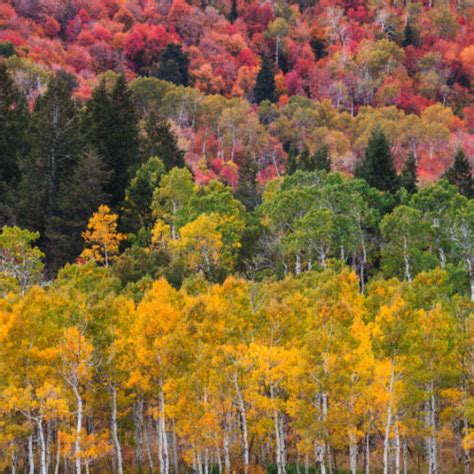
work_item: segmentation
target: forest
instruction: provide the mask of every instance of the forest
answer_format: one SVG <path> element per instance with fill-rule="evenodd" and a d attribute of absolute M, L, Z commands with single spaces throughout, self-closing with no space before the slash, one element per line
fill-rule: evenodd
<path fill-rule="evenodd" d="M 474 441 L 474 108 L 473 104 L 474 52 L 473 8 L 466 1 L 254 0 L 6 0 L 0 4 L 0 472 L 39 474 L 140 473 L 251 474 L 470 473 Z"/>

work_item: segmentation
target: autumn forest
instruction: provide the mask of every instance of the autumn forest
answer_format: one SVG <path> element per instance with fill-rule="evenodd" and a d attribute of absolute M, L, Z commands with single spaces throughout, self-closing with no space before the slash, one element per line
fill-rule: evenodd
<path fill-rule="evenodd" d="M 234 474 L 471 474 L 474 445 L 474 69 L 474 7 L 465 0 L 5 0 L 0 3 L 0 472 L 19 474 Z"/>

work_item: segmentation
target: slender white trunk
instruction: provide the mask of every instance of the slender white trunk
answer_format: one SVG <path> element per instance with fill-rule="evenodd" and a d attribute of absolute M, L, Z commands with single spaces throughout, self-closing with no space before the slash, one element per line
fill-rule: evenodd
<path fill-rule="evenodd" d="M 74 448 L 75 464 L 75 468 L 76 474 L 81 474 L 81 461 L 80 457 L 81 443 L 81 434 L 83 414 L 83 402 L 78 390 L 76 383 L 72 387 L 75 395 L 77 407 L 76 420 L 76 434 Z"/>
<path fill-rule="evenodd" d="M 296 255 L 295 271 L 296 275 L 300 275 L 301 273 L 301 256 L 299 251 Z"/>
<path fill-rule="evenodd" d="M 395 468 L 396 474 L 400 474 L 400 456 L 401 448 L 399 430 L 398 424 L 398 420 L 396 420 L 395 427 Z"/>
<path fill-rule="evenodd" d="M 60 445 L 58 437 L 56 433 L 56 444 L 57 442 L 56 451 L 56 461 L 55 465 L 54 474 L 59 474 L 60 458 Z M 57 429 L 56 432 L 57 434 Z"/>
<path fill-rule="evenodd" d="M 358 451 L 356 438 L 354 433 L 351 430 L 350 435 L 349 455 L 350 459 L 350 468 L 351 474 L 357 474 L 357 457 Z"/>
<path fill-rule="evenodd" d="M 40 454 L 39 458 L 40 462 L 40 473 L 43 474 L 47 474 L 46 461 L 46 446 L 44 434 L 43 430 L 43 426 L 41 418 L 37 418 L 36 421 L 38 431 L 39 447 Z"/>
<path fill-rule="evenodd" d="M 229 474 L 231 469 L 230 458 L 230 413 L 226 411 L 225 417 L 224 440 L 223 438 L 224 461 L 224 467 L 226 474 Z"/>
<path fill-rule="evenodd" d="M 161 451 L 160 462 L 162 459 L 162 463 L 160 463 L 160 474 L 169 474 L 169 456 L 168 443 L 166 429 L 165 402 L 164 394 L 163 389 L 163 384 L 160 379 L 159 404 L 159 416 L 160 438 L 160 447 Z"/>
<path fill-rule="evenodd" d="M 403 441 L 403 466 L 404 474 L 408 474 L 408 448 L 406 438 L 404 438 Z"/>
<path fill-rule="evenodd" d="M 35 468 L 34 458 L 33 443 L 33 435 L 28 436 L 28 456 L 29 472 L 30 474 L 34 474 Z"/>
<path fill-rule="evenodd" d="M 244 470 L 246 474 L 248 472 L 249 464 L 249 453 L 248 436 L 247 419 L 245 403 L 239 386 L 237 378 L 237 374 L 234 374 L 234 385 L 236 392 L 238 405 L 240 413 L 241 418 L 242 432 L 243 454 Z"/>
<path fill-rule="evenodd" d="M 385 428 L 384 444 L 383 463 L 384 466 L 383 471 L 384 474 L 388 474 L 389 470 L 389 455 L 390 435 L 392 420 L 392 412 L 393 394 L 395 378 L 394 362 L 391 359 L 391 370 L 389 386 L 389 399 L 387 408 L 387 412 Z"/>
<path fill-rule="evenodd" d="M 114 445 L 117 462 L 118 474 L 123 474 L 123 470 L 122 449 L 118 435 L 117 416 L 117 391 L 116 386 L 112 384 L 111 386 L 112 404 L 111 425 L 112 437 Z"/>
<path fill-rule="evenodd" d="M 370 474 L 370 430 L 369 430 L 366 435 L 365 440 L 365 474 Z"/>

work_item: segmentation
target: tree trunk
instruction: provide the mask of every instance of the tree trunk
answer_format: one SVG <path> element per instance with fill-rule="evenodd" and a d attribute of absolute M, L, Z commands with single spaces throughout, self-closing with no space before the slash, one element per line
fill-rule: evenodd
<path fill-rule="evenodd" d="M 112 404 L 111 426 L 112 436 L 115 452 L 117 462 L 118 474 L 123 474 L 123 470 L 122 449 L 118 435 L 117 418 L 117 391 L 116 386 L 112 384 L 111 386 Z"/>
<path fill-rule="evenodd" d="M 43 474 L 47 474 L 46 461 L 46 446 L 42 422 L 41 418 L 37 417 L 36 422 L 38 431 L 39 447 L 40 454 L 39 458 L 40 462 L 40 473 Z"/>
<path fill-rule="evenodd" d="M 351 474 L 357 474 L 357 455 L 358 451 L 356 438 L 354 433 L 351 430 L 350 437 L 349 453 L 350 459 L 350 468 Z"/>
<path fill-rule="evenodd" d="M 134 405 L 134 413 L 133 413 L 135 433 L 135 455 L 137 467 L 137 472 L 140 473 L 142 472 L 143 460 L 142 432 L 142 414 L 143 400 L 141 397 Z"/>
<path fill-rule="evenodd" d="M 395 427 L 395 470 L 396 474 L 400 474 L 400 456 L 401 448 L 399 430 L 398 424 L 398 420 L 396 420 Z"/>
<path fill-rule="evenodd" d="M 83 412 L 83 402 L 81 397 L 79 393 L 77 385 L 72 386 L 76 400 L 77 407 L 76 420 L 76 434 L 74 448 L 75 464 L 75 468 L 76 474 L 81 474 L 81 461 L 80 457 L 81 443 L 81 435 Z"/>
<path fill-rule="evenodd" d="M 238 405 L 240 413 L 241 418 L 242 434 L 243 452 L 244 472 L 247 473 L 249 466 L 249 454 L 248 435 L 247 420 L 245 403 L 237 380 L 237 374 L 234 374 L 234 385 L 236 392 Z"/>
<path fill-rule="evenodd" d="M 163 384 L 160 379 L 159 404 L 159 416 L 160 438 L 160 448 L 161 452 L 160 461 L 162 458 L 162 464 L 160 464 L 160 474 L 169 474 L 169 453 L 167 436 L 166 429 L 165 402 L 163 390 Z"/>
<path fill-rule="evenodd" d="M 393 394 L 395 378 L 394 362 L 391 359 L 391 372 L 389 386 L 389 400 L 387 408 L 387 415 L 386 420 L 384 442 L 383 465 L 384 466 L 383 471 L 384 474 L 388 474 L 389 470 L 389 455 L 390 435 L 392 420 L 392 412 Z"/>
<path fill-rule="evenodd" d="M 30 474 L 34 474 L 35 470 L 34 456 L 33 445 L 33 435 L 31 434 L 28 438 L 28 458 L 29 472 Z"/>

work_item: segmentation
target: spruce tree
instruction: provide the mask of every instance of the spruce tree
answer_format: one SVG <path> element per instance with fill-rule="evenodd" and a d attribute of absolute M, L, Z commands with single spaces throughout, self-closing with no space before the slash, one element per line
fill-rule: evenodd
<path fill-rule="evenodd" d="M 112 173 L 111 179 L 106 190 L 111 197 L 111 206 L 117 206 L 123 199 L 127 184 L 136 169 L 140 165 L 138 117 L 130 90 L 123 75 L 119 75 L 112 91 L 108 93 L 103 82 L 98 86 L 88 106 L 88 119 L 86 123 L 90 129 L 90 143 L 96 149 L 108 168 Z"/>
<path fill-rule="evenodd" d="M 231 10 L 228 17 L 229 21 L 233 24 L 238 17 L 237 4 L 237 0 L 232 0 L 231 6 Z"/>
<path fill-rule="evenodd" d="M 100 204 L 108 204 L 109 198 L 105 190 L 111 176 L 111 172 L 107 170 L 102 160 L 94 150 L 87 150 L 80 156 L 71 176 L 61 186 L 57 201 L 57 211 L 48 223 L 46 234 L 52 243 L 49 257 L 52 263 L 51 268 L 54 271 L 62 267 L 65 263 L 75 260 L 83 248 L 82 232 L 86 229 L 89 219 L 96 210 Z"/>
<path fill-rule="evenodd" d="M 306 171 L 313 171 L 313 167 L 312 158 L 310 155 L 309 149 L 307 145 L 303 143 L 303 147 L 298 157 L 297 164 L 298 168 L 303 170 Z"/>
<path fill-rule="evenodd" d="M 19 92 L 9 75 L 4 62 L 0 62 L 0 227 L 6 224 L 15 222 L 15 194 L 20 175 L 19 160 L 27 151 L 27 139 L 26 134 L 29 118 L 28 109 L 25 97 Z"/>
<path fill-rule="evenodd" d="M 411 25 L 411 23 L 409 19 L 406 23 L 404 33 L 404 39 L 402 45 L 404 47 L 406 47 L 410 45 L 415 45 L 417 41 L 417 37 L 416 32 Z"/>
<path fill-rule="evenodd" d="M 161 53 L 159 66 L 156 75 L 159 79 L 171 82 L 178 85 L 187 86 L 189 81 L 188 75 L 189 59 L 186 53 L 184 53 L 181 46 L 170 42 Z"/>
<path fill-rule="evenodd" d="M 258 168 L 254 158 L 246 154 L 239 167 L 238 184 L 235 194 L 236 198 L 242 202 L 248 211 L 252 211 L 257 205 L 259 201 L 259 195 L 257 189 L 257 176 Z"/>
<path fill-rule="evenodd" d="M 261 102 L 268 99 L 271 103 L 276 101 L 276 87 L 273 67 L 271 62 L 267 56 L 264 56 L 262 64 L 259 72 L 257 76 L 256 83 L 254 90 L 254 96 L 255 102 L 259 104 Z"/>
<path fill-rule="evenodd" d="M 458 187 L 460 193 L 469 198 L 474 197 L 474 180 L 472 176 L 472 169 L 463 149 L 459 148 L 456 153 L 454 159 L 452 166 L 447 170 L 444 176 L 450 183 Z"/>
<path fill-rule="evenodd" d="M 388 141 L 380 126 L 377 126 L 373 131 L 368 143 L 363 160 L 356 169 L 356 176 L 364 179 L 369 185 L 382 191 L 387 191 L 393 193 L 398 189 L 399 181 L 393 162 L 393 158 Z"/>
<path fill-rule="evenodd" d="M 331 160 L 329 152 L 329 148 L 327 145 L 323 145 L 323 146 L 316 150 L 311 159 L 312 163 L 312 170 L 322 171 L 323 170 L 329 172 L 331 171 Z"/>
<path fill-rule="evenodd" d="M 404 188 L 409 194 L 415 194 L 417 191 L 417 182 L 418 184 L 417 175 L 417 166 L 416 161 L 413 155 L 410 155 L 404 164 L 402 171 L 400 175 L 400 187 Z"/>
<path fill-rule="evenodd" d="M 163 163 L 167 172 L 174 167 L 185 167 L 184 156 L 184 152 L 179 148 L 176 137 L 171 129 L 168 120 L 152 111 L 146 116 L 145 127 L 145 135 L 141 142 L 141 154 L 147 159 L 154 157 L 158 157 Z"/>
<path fill-rule="evenodd" d="M 286 168 L 286 173 L 287 175 L 291 175 L 295 173 L 297 171 L 298 167 L 297 157 L 298 153 L 297 147 L 293 144 L 292 143 L 289 149 Z"/>
<path fill-rule="evenodd" d="M 20 205 L 22 213 L 22 224 L 39 231 L 44 238 L 44 231 L 48 220 L 53 216 L 57 209 L 57 198 L 60 186 L 71 175 L 80 153 L 84 144 L 80 124 L 80 115 L 77 102 L 72 98 L 73 79 L 67 74 L 61 71 L 52 78 L 44 95 L 39 97 L 31 117 L 31 125 L 29 129 L 31 144 L 31 151 L 22 161 L 23 176 L 20 195 Z"/>

